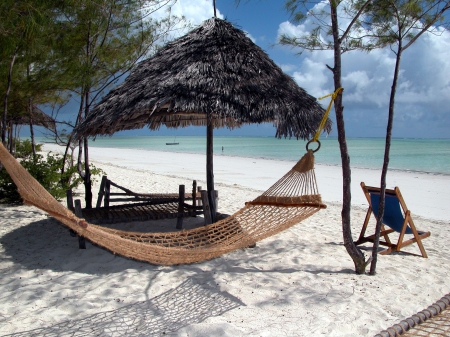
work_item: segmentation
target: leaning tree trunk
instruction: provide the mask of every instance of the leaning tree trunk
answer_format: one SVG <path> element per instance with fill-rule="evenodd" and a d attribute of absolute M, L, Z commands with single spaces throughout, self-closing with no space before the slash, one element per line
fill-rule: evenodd
<path fill-rule="evenodd" d="M 65 164 L 67 160 L 68 151 L 71 146 L 72 138 L 73 134 L 72 132 L 69 136 L 63 156 L 63 164 L 61 168 L 61 176 L 63 176 L 65 171 Z M 76 121 L 75 125 L 77 126 L 78 124 L 82 122 L 83 118 L 82 116 L 84 109 L 84 104 L 85 95 L 81 93 L 80 98 L 80 103 L 79 110 Z M 82 144 L 81 140 L 79 140 L 78 145 L 79 150 L 78 154 L 77 165 L 77 170 L 81 178 L 82 176 L 83 179 L 84 175 L 81 166 L 81 148 Z"/>
<path fill-rule="evenodd" d="M 88 144 L 88 139 L 84 137 L 84 155 L 85 161 L 84 165 L 85 171 L 84 179 L 85 191 L 85 207 L 89 209 L 90 208 L 92 208 L 92 197 L 93 199 L 92 190 L 92 184 L 90 170 L 89 165 Z"/>
<path fill-rule="evenodd" d="M 78 151 L 77 166 L 77 170 L 85 185 L 86 180 L 85 177 L 86 174 L 83 170 L 82 162 L 83 164 L 83 151 L 85 147 L 83 142 L 87 139 L 83 138 L 79 138 L 78 143 Z M 77 119 L 77 122 L 80 123 L 83 121 L 83 114 L 85 107 L 85 92 L 83 89 L 80 96 L 81 98 L 79 112 Z M 67 147 L 66 150 L 67 152 Z"/>
<path fill-rule="evenodd" d="M 85 158 L 84 166 L 84 170 L 85 168 L 83 179 L 85 187 L 85 208 L 92 208 L 92 185 L 89 164 L 88 141 L 87 137 L 84 137 L 84 160 Z M 89 23 L 89 29 L 87 33 L 86 40 L 86 65 L 91 66 L 92 59 L 91 40 L 91 32 L 90 30 L 91 26 Z M 84 105 L 84 118 L 87 118 L 89 114 L 90 102 L 90 92 L 91 86 L 87 85 L 84 92 L 83 92 L 85 104 Z"/>
<path fill-rule="evenodd" d="M 379 210 L 378 210 L 376 227 L 372 255 L 372 261 L 369 275 L 376 275 L 376 267 L 380 236 L 382 223 L 382 219 L 384 215 L 385 205 L 385 200 L 386 180 L 389 162 L 389 158 L 393 123 L 395 99 L 396 90 L 400 65 L 402 49 L 402 43 L 399 41 L 396 58 L 396 62 L 391 90 L 389 105 L 389 112 L 386 136 L 384 159 L 380 184 L 380 191 Z"/>
<path fill-rule="evenodd" d="M 351 177 L 350 160 L 346 140 L 343 112 L 344 108 L 342 104 L 342 92 L 337 95 L 334 104 L 338 134 L 338 139 L 340 148 L 342 165 L 343 187 L 343 203 L 341 215 L 342 217 L 342 225 L 344 245 L 348 253 L 354 262 L 356 274 L 364 274 L 366 265 L 363 254 L 356 246 L 353 241 L 351 230 Z M 334 44 L 334 64 L 333 73 L 335 90 L 342 87 L 341 78 L 341 41 L 339 37 L 339 32 L 337 12 L 337 5 L 330 0 L 331 16 Z"/>
<path fill-rule="evenodd" d="M 72 134 L 70 134 L 68 140 L 67 144 L 66 145 L 65 150 L 63 154 L 63 157 L 61 171 L 61 177 L 63 177 L 65 170 L 65 166 L 67 161 L 68 151 L 71 145 L 72 139 Z M 62 181 L 65 182 L 69 182 L 67 179 L 66 181 Z M 73 162 L 72 160 L 72 164 L 73 166 Z"/>
<path fill-rule="evenodd" d="M 89 209 L 90 208 L 92 208 L 92 197 L 93 199 L 92 190 L 92 184 L 90 170 L 89 165 L 88 144 L 88 139 L 84 137 L 84 150 L 85 166 L 84 164 L 85 172 L 84 180 L 85 190 L 85 207 Z"/>
<path fill-rule="evenodd" d="M 92 185 L 90 169 L 88 145 L 88 139 L 86 136 L 84 139 L 84 164 L 85 174 L 84 178 L 85 192 L 85 207 L 89 209 L 92 208 Z M 89 113 L 89 90 L 86 91 L 85 106 L 85 117 L 86 119 Z"/>

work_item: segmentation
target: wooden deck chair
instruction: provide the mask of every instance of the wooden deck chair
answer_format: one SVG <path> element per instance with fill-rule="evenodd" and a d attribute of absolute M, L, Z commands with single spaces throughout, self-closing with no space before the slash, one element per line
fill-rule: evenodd
<path fill-rule="evenodd" d="M 418 231 L 415 226 L 410 213 L 402 196 L 398 187 L 393 190 L 386 188 L 385 197 L 385 210 L 382 222 L 379 244 L 389 247 L 379 254 L 388 254 L 394 251 L 399 252 L 404 247 L 416 243 L 418 244 L 421 254 L 424 258 L 428 257 L 421 240 L 430 236 L 430 232 Z M 364 236 L 372 213 L 377 220 L 380 196 L 380 188 L 367 186 L 361 181 L 361 186 L 368 202 L 369 206 L 359 238 L 355 243 L 357 245 L 367 242 L 374 242 L 375 234 L 368 236 Z M 400 233 L 396 244 L 391 242 L 389 235 L 394 232 Z M 404 241 L 405 235 L 412 235 L 412 238 Z M 384 241 L 380 240 L 384 237 Z"/>

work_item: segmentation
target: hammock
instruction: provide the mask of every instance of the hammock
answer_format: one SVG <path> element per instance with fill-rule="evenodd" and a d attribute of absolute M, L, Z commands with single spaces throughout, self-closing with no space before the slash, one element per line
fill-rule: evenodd
<path fill-rule="evenodd" d="M 47 192 L 20 164 L 0 143 L 0 161 L 4 166 L 15 183 L 25 203 L 35 206 L 43 210 L 79 234 L 92 242 L 109 250 L 116 254 L 154 264 L 167 265 L 193 263 L 211 259 L 240 248 L 248 247 L 259 241 L 282 231 L 307 218 L 322 208 L 326 208 L 317 189 L 317 184 L 314 172 L 314 158 L 313 151 L 309 150 L 291 170 L 264 193 L 251 202 L 246 203 L 244 207 L 229 217 L 209 225 L 198 228 L 166 233 L 148 233 L 130 232 L 107 228 L 87 222 L 77 217 Z"/>

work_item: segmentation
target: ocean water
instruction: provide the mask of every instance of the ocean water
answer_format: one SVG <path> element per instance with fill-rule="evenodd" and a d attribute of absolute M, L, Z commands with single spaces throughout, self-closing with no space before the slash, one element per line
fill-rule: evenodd
<path fill-rule="evenodd" d="M 392 139 L 390 154 L 389 170 L 410 171 L 450 175 L 450 139 Z M 306 142 L 302 140 L 290 139 L 277 139 L 273 137 L 241 137 L 215 136 L 214 141 L 214 156 L 222 155 L 280 160 L 297 161 L 305 152 Z M 180 136 L 175 138 L 171 136 L 114 136 L 112 137 L 98 137 L 94 140 L 90 140 L 89 146 L 138 149 L 169 152 L 196 153 L 204 154 L 206 150 L 206 138 L 201 136 Z M 351 164 L 352 168 L 382 169 L 385 143 L 385 138 L 351 138 L 347 140 Z M 317 163 L 329 165 L 340 165 L 341 161 L 338 141 L 336 137 L 320 138 L 321 148 L 315 154 Z M 171 142 L 180 143 L 177 145 L 165 145 Z M 311 148 L 315 149 L 317 144 L 311 144 Z"/>

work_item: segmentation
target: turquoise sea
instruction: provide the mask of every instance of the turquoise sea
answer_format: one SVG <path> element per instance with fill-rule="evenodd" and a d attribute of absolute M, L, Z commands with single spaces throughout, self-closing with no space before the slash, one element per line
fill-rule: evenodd
<path fill-rule="evenodd" d="M 392 139 L 389 169 L 393 170 L 410 171 L 450 175 L 450 139 Z M 214 155 L 221 155 L 294 161 L 298 160 L 305 152 L 306 141 L 291 139 L 277 139 L 273 137 L 244 137 L 214 136 Z M 138 149 L 171 152 L 194 153 L 204 154 L 206 150 L 206 138 L 201 136 L 180 136 L 175 138 L 171 136 L 114 136 L 112 137 L 99 137 L 95 140 L 90 140 L 89 146 Z M 382 168 L 384 154 L 385 138 L 351 138 L 347 140 L 352 167 L 378 169 Z M 321 140 L 321 148 L 315 155 L 317 163 L 329 165 L 340 165 L 341 161 L 338 141 L 336 137 L 325 137 Z M 177 145 L 165 145 L 172 142 L 180 143 Z"/>

